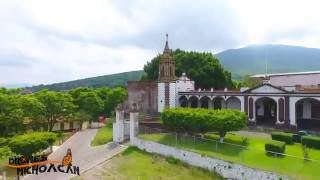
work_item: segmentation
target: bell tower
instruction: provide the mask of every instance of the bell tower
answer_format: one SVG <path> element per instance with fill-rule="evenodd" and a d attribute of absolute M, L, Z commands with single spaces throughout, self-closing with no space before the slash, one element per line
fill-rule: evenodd
<path fill-rule="evenodd" d="M 172 51 L 173 50 L 169 49 L 168 38 L 168 34 L 166 34 L 166 41 L 164 50 L 162 55 L 161 56 L 159 64 L 159 71 L 158 80 L 162 82 L 167 82 L 174 81 L 176 80 L 175 73 L 175 62 L 172 55 Z"/>
<path fill-rule="evenodd" d="M 176 101 L 175 103 L 176 95 L 176 79 L 177 79 L 175 75 L 175 62 L 172 55 L 172 51 L 169 47 L 168 40 L 168 34 L 166 34 L 166 41 L 163 53 L 160 58 L 159 66 L 158 85 L 158 112 L 162 112 L 164 108 L 165 108 L 175 107 Z"/>

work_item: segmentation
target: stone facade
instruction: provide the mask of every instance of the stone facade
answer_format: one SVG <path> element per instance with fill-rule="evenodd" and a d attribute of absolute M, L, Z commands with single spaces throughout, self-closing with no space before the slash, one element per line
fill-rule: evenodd
<path fill-rule="evenodd" d="M 150 114 L 157 114 L 158 110 L 158 86 L 157 82 L 151 81 L 129 81 L 127 87 L 128 93 L 127 106 L 132 106 L 130 105 L 136 104 L 138 110 L 145 113 Z M 126 107 L 129 108 L 131 107 Z"/>

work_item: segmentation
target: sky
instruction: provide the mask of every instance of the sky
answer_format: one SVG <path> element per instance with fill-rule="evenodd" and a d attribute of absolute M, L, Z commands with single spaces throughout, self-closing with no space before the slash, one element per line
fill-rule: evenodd
<path fill-rule="evenodd" d="M 165 39 L 165 34 L 168 33 L 170 48 L 178 48 L 186 50 L 205 51 L 214 53 L 229 49 L 242 47 L 254 44 L 284 44 L 320 48 L 320 1 L 304 0 L 167 0 L 48 0 L 0 0 L 0 85 L 33 85 L 60 82 L 95 76 L 142 69 L 144 64 L 163 50 Z"/>

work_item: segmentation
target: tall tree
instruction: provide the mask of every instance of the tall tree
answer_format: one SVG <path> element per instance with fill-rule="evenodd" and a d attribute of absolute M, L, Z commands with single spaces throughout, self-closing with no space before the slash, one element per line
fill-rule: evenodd
<path fill-rule="evenodd" d="M 23 113 L 22 109 L 19 108 L 17 99 L 16 95 L 11 95 L 0 93 L 0 135 L 13 135 L 25 130 L 25 128 L 23 124 Z"/>
<path fill-rule="evenodd" d="M 98 88 L 97 91 L 98 95 L 100 96 L 104 103 L 104 107 L 103 111 L 105 115 L 110 116 L 112 115 L 117 105 L 121 103 L 126 99 L 127 95 L 127 91 L 125 88 L 119 87 L 117 87 L 112 89 L 106 88 Z"/>
<path fill-rule="evenodd" d="M 173 52 L 173 57 L 176 63 L 176 69 L 175 74 L 179 77 L 184 71 L 193 81 L 194 79 L 196 88 L 205 88 L 207 89 L 212 87 L 217 88 L 234 87 L 233 83 L 231 79 L 231 73 L 223 68 L 218 59 L 213 56 L 212 53 L 208 53 L 192 52 L 194 51 L 189 52 L 178 49 Z M 158 77 L 158 71 L 159 61 L 162 55 L 158 55 L 158 56 L 154 58 L 144 66 L 145 76 L 141 79 L 156 80 Z"/>
<path fill-rule="evenodd" d="M 54 125 L 57 121 L 58 120 L 62 120 L 67 119 L 69 115 L 73 112 L 76 107 L 73 103 L 73 100 L 71 95 L 67 93 L 44 90 L 41 90 L 35 94 L 36 96 L 39 100 L 44 106 L 44 114 L 47 120 L 48 126 L 48 130 L 51 131 Z"/>
<path fill-rule="evenodd" d="M 40 130 L 41 126 L 43 129 L 47 125 L 46 120 L 44 116 L 44 112 L 45 106 L 32 94 L 28 95 L 23 95 L 18 98 L 19 103 L 18 104 L 19 108 L 23 110 L 24 121 L 30 125 L 33 130 Z"/>

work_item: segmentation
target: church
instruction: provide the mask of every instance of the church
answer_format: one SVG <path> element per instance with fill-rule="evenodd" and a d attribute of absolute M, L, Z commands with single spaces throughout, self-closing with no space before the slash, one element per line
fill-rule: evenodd
<path fill-rule="evenodd" d="M 236 109 L 246 113 L 248 117 L 248 125 L 256 126 L 257 125 L 296 130 L 305 129 L 320 130 L 320 72 L 282 73 L 283 74 L 256 75 L 252 78 L 261 78 L 262 84 L 254 88 L 226 89 L 195 89 L 195 82 L 188 78 L 184 72 L 178 79 L 175 75 L 175 61 L 172 55 L 172 51 L 169 47 L 168 36 L 164 48 L 159 65 L 159 70 L 158 81 L 134 81 L 128 82 L 128 104 L 135 104 L 140 112 L 156 115 L 162 112 L 166 108 L 184 107 L 195 108 L 224 109 Z"/>

